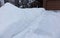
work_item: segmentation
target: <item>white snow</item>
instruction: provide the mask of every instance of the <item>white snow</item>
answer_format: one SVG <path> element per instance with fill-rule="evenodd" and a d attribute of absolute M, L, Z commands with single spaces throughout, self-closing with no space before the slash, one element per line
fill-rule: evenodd
<path fill-rule="evenodd" d="M 9 3 L 6 3 L 5 5 L 0 8 L 0 38 L 60 38 L 60 11 L 47 11 L 43 8 L 34 8 L 28 9 L 30 8 L 24 9 L 18 8 L 15 6 Z"/>
<path fill-rule="evenodd" d="M 34 9 L 21 9 L 16 7 L 17 7 L 9 3 L 6 3 L 5 5 L 0 8 L 0 18 L 2 18 L 0 19 L 0 35 L 1 35 L 1 38 L 11 38 L 15 34 L 19 33 L 20 32 L 23 31 L 25 28 L 29 27 L 31 22 L 32 23 L 34 21 L 34 19 L 37 19 L 38 16 L 42 16 L 42 12 L 45 12 L 43 11 L 44 9 L 41 8 L 41 9 L 36 10 L 35 8 Z M 40 11 L 39 13 L 38 10 Z M 42 10 L 41 9 L 42 9 Z"/>
<path fill-rule="evenodd" d="M 40 20 L 40 16 L 32 23 L 31 24 L 32 26 L 26 29 L 26 30 L 19 34 L 14 37 L 15 38 L 60 38 L 60 14 L 59 16 L 60 13 L 58 12 L 50 11 L 46 11 L 43 16 L 42 20 Z"/>

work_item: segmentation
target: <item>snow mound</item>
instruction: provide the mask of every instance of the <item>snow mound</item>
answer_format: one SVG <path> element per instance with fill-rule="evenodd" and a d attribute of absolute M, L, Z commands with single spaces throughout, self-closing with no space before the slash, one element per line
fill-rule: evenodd
<path fill-rule="evenodd" d="M 18 14 L 19 10 L 18 12 L 19 9 L 13 5 L 9 3 L 6 3 L 5 5 L 0 8 L 0 19 L 1 17 L 0 22 L 0 26 L 1 30 L 0 28 L 0 34 L 3 30 L 4 33 L 5 28 L 6 30 L 8 26 L 9 28 L 9 25 L 19 20 L 19 18 L 22 14 L 21 13 L 23 12 L 20 12 L 21 15 Z"/>
<path fill-rule="evenodd" d="M 40 9 L 40 8 L 36 10 L 36 8 L 30 9 L 24 9 L 18 8 L 15 6 L 9 3 L 6 3 L 5 5 L 0 8 L 0 19 L 1 17 L 0 22 L 0 37 L 3 38 L 10 38 L 16 34 L 20 33 L 21 32 L 27 28 L 27 27 L 32 26 L 30 24 L 34 21 L 36 21 L 33 19 L 38 19 L 36 18 L 40 16 L 41 20 L 43 15 L 43 14 L 45 10 L 41 9 L 43 8 Z M 38 12 L 38 10 L 39 10 L 39 11 Z"/>
<path fill-rule="evenodd" d="M 30 8 L 22 9 L 17 7 L 9 3 L 6 3 L 5 5 L 0 8 L 0 38 L 60 38 L 60 12 L 56 12 L 58 13 L 51 11 L 47 11 L 43 8 L 36 8 L 28 9 Z"/>

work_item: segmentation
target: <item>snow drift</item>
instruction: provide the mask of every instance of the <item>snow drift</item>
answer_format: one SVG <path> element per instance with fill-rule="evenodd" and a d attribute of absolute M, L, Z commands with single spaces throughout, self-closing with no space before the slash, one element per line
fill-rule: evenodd
<path fill-rule="evenodd" d="M 18 8 L 15 6 L 9 3 L 6 3 L 5 5 L 0 8 L 0 38 L 60 38 L 60 12 L 58 11 L 47 11 L 42 8 L 36 8 L 28 9 L 30 8 L 24 9 Z"/>
<path fill-rule="evenodd" d="M 27 27 L 31 26 L 30 23 L 31 23 L 36 20 L 35 19 L 37 19 L 38 16 L 41 16 L 42 17 L 42 14 L 44 11 L 43 11 L 44 9 L 41 8 L 41 9 L 37 9 L 37 10 L 34 8 L 34 9 L 21 9 L 21 8 L 17 8 L 17 7 L 9 3 L 6 3 L 5 5 L 0 8 L 0 17 L 1 19 L 0 19 L 0 36 L 1 38 L 10 38 L 13 37 L 15 35 L 23 31 L 23 30 L 25 30 Z M 41 9 L 43 9 L 41 10 Z M 39 11 L 38 11 L 39 10 Z"/>

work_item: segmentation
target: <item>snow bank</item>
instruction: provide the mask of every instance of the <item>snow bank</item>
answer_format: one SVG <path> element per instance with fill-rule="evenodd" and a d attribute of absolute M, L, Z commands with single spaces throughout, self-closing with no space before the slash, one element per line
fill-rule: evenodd
<path fill-rule="evenodd" d="M 17 8 L 17 7 L 9 3 L 6 3 L 5 5 L 0 8 L 0 38 L 60 38 L 60 12 L 58 11 L 47 11 L 42 8 L 37 8 L 27 9 L 29 8 L 25 9 Z"/>
<path fill-rule="evenodd" d="M 10 38 L 19 33 L 26 29 L 27 27 L 32 26 L 29 24 L 33 22 L 34 21 L 36 21 L 34 20 L 38 18 L 37 17 L 41 16 L 41 19 L 44 11 L 45 11 L 45 10 L 41 8 L 42 9 L 37 9 L 36 11 L 36 8 L 30 9 L 20 9 L 13 5 L 9 3 L 6 3 L 5 5 L 0 8 L 0 37 L 3 38 Z"/>

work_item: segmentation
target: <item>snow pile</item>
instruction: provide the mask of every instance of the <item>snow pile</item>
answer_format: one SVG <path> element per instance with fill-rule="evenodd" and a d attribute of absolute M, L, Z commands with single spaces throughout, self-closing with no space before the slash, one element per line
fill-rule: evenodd
<path fill-rule="evenodd" d="M 9 3 L 6 3 L 5 5 L 0 8 L 0 38 L 60 38 L 60 12 L 58 11 L 53 11 L 55 12 L 51 11 L 47 11 L 42 8 L 37 8 L 27 9 L 29 8 L 25 9 L 17 8 L 17 7 Z"/>
<path fill-rule="evenodd" d="M 35 18 L 36 19 L 40 16 L 42 20 L 43 11 L 44 13 L 45 10 L 41 8 L 42 9 L 37 9 L 36 11 L 36 8 L 30 9 L 20 9 L 13 5 L 9 3 L 6 3 L 5 5 L 0 8 L 0 38 L 10 38 L 17 34 L 21 32 L 30 26 L 32 25 L 30 25 L 34 20 L 35 22 Z"/>

